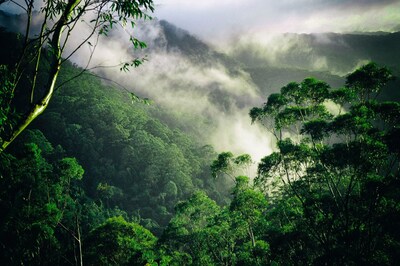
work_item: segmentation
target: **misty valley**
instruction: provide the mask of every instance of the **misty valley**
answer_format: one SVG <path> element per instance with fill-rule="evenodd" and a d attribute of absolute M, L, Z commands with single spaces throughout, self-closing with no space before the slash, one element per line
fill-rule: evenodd
<path fill-rule="evenodd" d="M 14 1 L 0 0 L 0 262 L 4 265 L 337 265 L 396 265 L 400 259 L 400 32 L 296 33 L 272 34 L 261 39 L 246 36 L 231 38 L 219 46 L 165 20 L 149 17 L 156 7 L 152 0 L 128 1 L 57 0 L 43 1 L 37 10 L 32 1 L 15 1 L 25 9 L 22 14 L 1 9 L 3 5 Z"/>

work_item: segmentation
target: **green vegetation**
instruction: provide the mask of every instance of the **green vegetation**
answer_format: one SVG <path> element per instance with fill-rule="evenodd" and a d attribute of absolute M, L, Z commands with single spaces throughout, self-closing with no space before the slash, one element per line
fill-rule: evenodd
<path fill-rule="evenodd" d="M 264 106 L 253 108 L 249 113 L 254 122 L 262 122 L 276 139 L 277 149 L 262 159 L 254 182 L 242 175 L 253 162 L 248 155 L 235 156 L 228 151 L 217 155 L 208 147 L 202 147 L 177 129 L 172 130 L 156 119 L 158 107 L 131 103 L 126 94 L 106 86 L 91 76 L 83 76 L 73 81 L 57 93 L 47 112 L 34 124 L 37 129 L 28 131 L 12 146 L 9 152 L 1 154 L 1 210 L 3 214 L 0 227 L 1 257 L 6 264 L 61 265 L 77 264 L 102 265 L 313 265 L 394 265 L 400 256 L 399 213 L 399 128 L 400 108 L 398 102 L 380 102 L 375 98 L 392 78 L 389 70 L 370 63 L 348 75 L 344 88 L 332 89 L 327 83 L 308 77 L 300 83 L 293 82 L 283 87 L 279 93 L 271 94 Z M 61 74 L 60 82 L 80 70 L 68 65 Z M 221 185 L 227 186 L 233 177 L 230 200 L 225 196 Z"/>
<path fill-rule="evenodd" d="M 100 36 L 107 36 L 110 31 L 118 25 L 124 27 L 127 23 L 134 29 L 136 20 L 152 18 L 145 12 L 154 12 L 154 5 L 152 0 L 114 0 L 110 1 L 74 0 L 61 1 L 57 0 L 25 1 L 20 3 L 10 0 L 0 1 L 0 6 L 4 4 L 11 4 L 25 15 L 23 21 L 18 21 L 18 24 L 24 24 L 23 29 L 24 36 L 19 39 L 16 46 L 9 50 L 16 52 L 15 58 L 11 57 L 11 63 L 0 62 L 1 87 L 0 94 L 5 97 L 0 110 L 0 125 L 2 125 L 5 115 L 12 114 L 10 110 L 11 106 L 20 100 L 16 95 L 28 100 L 24 107 L 24 111 L 17 116 L 13 116 L 12 126 L 8 126 L 7 130 L 0 130 L 0 153 L 4 151 L 28 125 L 44 112 L 57 88 L 56 84 L 62 65 L 81 48 L 85 45 L 92 47 L 92 54 L 95 49 Z M 66 52 L 67 45 L 70 41 L 70 36 L 81 25 L 86 25 L 88 33 L 84 30 L 80 30 L 82 40 L 70 48 L 72 52 Z M 131 61 L 121 63 L 120 69 L 126 71 L 131 67 L 138 67 L 144 60 L 136 58 Z M 146 44 L 130 36 L 130 41 L 134 49 L 146 47 Z M 45 67 L 44 76 L 38 76 L 43 67 Z M 33 24 L 37 24 L 39 28 L 34 33 Z M 96 44 L 90 44 L 92 39 L 96 40 Z M 14 93 L 19 89 L 19 95 Z"/>
<path fill-rule="evenodd" d="M 398 259 L 399 253 L 397 249 L 399 243 L 398 224 L 399 188 L 399 161 L 398 144 L 400 111 L 398 102 L 380 102 L 375 99 L 385 84 L 392 78 L 389 71 L 371 63 L 364 66 L 347 76 L 345 87 L 334 91 L 324 82 L 309 78 L 300 83 L 291 83 L 281 89 L 280 93 L 270 95 L 266 104 L 261 108 L 253 108 L 250 113 L 253 121 L 261 121 L 266 124 L 276 138 L 278 150 L 261 160 L 255 184 L 262 189 L 269 200 L 272 208 L 268 211 L 266 219 L 270 224 L 264 239 L 270 243 L 274 261 L 288 264 L 381 265 L 394 265 Z M 325 106 L 328 100 L 340 104 L 337 114 L 330 113 Z"/>
<path fill-rule="evenodd" d="M 158 117 L 168 117 L 164 109 L 131 101 L 129 95 L 103 83 L 89 74 L 83 74 L 57 90 L 45 113 L 34 122 L 0 157 L 0 260 L 5 265 L 283 265 L 395 265 L 400 258 L 400 187 L 399 172 L 400 106 L 398 102 L 381 101 L 379 97 L 393 78 L 390 71 L 370 62 L 347 76 L 343 88 L 333 89 L 325 82 L 312 78 L 287 84 L 277 93 L 271 94 L 265 104 L 249 111 L 253 122 L 263 124 L 277 143 L 274 152 L 264 157 L 258 165 L 257 176 L 253 179 L 246 176 L 253 162 L 249 155 L 234 156 L 230 151 L 217 155 L 210 146 L 204 146 L 178 129 L 164 124 Z M 25 101 L 10 104 L 6 89 L 1 91 L 0 118 L 3 133 L 12 128 L 16 109 L 24 107 Z M 58 79 L 60 85 L 82 71 L 66 61 Z M 10 74 L 6 68 L 1 68 L 2 77 Z M 1 79 L 2 89 L 8 86 L 7 79 Z"/>
<path fill-rule="evenodd" d="M 89 74 L 84 74 L 64 85 L 62 89 L 56 91 L 52 102 L 45 113 L 32 125 L 32 129 L 24 133 L 1 156 L 1 208 L 4 215 L 1 220 L 1 257 L 6 264 L 62 265 L 84 261 L 93 265 L 104 264 L 119 264 L 154 260 L 158 258 L 151 249 L 130 249 L 131 241 L 136 235 L 119 240 L 125 233 L 118 233 L 120 228 L 133 227 L 132 232 L 141 231 L 155 242 L 153 234 L 160 235 L 174 213 L 174 206 L 200 189 L 222 204 L 228 202 L 227 191 L 221 188 L 226 186 L 224 179 L 216 182 L 211 175 L 209 165 L 216 155 L 212 148 L 196 142 L 178 129 L 170 128 L 156 118 L 166 116 L 165 110 L 132 101 L 127 93 L 103 84 L 99 79 Z M 128 251 L 108 256 L 104 250 L 105 257 L 92 255 L 101 252 L 102 240 L 107 239 L 111 241 L 112 235 L 101 237 L 95 233 L 110 227 L 115 228 L 116 242 L 108 244 Z M 80 74 L 82 70 L 66 62 L 63 66 L 58 80 L 60 84 Z M 11 105 L 16 110 L 23 110 L 26 103 L 22 98 L 20 103 Z M 6 118 L 2 123 L 4 129 L 12 125 Z M 106 220 L 113 217 L 124 217 L 117 220 Z M 140 253 L 143 258 L 130 258 Z M 142 226 L 152 230 L 148 232 Z M 143 242 L 139 241 L 137 245 L 141 246 Z"/>
<path fill-rule="evenodd" d="M 221 204 L 227 202 L 227 197 L 220 193 L 208 167 L 215 153 L 211 147 L 200 145 L 179 130 L 168 127 L 156 118 L 166 112 L 154 106 L 132 103 L 127 94 L 101 84 L 99 80 L 91 76 L 85 75 L 71 82 L 57 92 L 46 113 L 39 118 L 35 126 L 42 131 L 53 144 L 62 146 L 68 154 L 77 158 L 86 171 L 84 182 L 85 190 L 89 196 L 102 202 L 108 209 L 119 208 L 140 219 L 156 232 L 161 233 L 160 228 L 164 227 L 171 218 L 175 204 L 180 200 L 187 198 L 198 189 L 204 190 Z M 59 81 L 76 74 L 79 70 L 71 66 L 65 66 Z"/>

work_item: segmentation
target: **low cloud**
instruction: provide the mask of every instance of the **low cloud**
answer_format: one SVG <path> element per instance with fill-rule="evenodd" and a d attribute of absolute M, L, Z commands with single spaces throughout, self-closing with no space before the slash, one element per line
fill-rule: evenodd
<path fill-rule="evenodd" d="M 261 33 L 266 35 L 270 34 L 291 32 L 295 33 L 330 32 L 375 31 L 396 31 L 400 23 L 400 2 L 396 0 L 362 0 L 358 1 L 350 0 L 285 0 L 281 1 L 265 0 L 251 0 L 243 1 L 231 0 L 219 1 L 205 0 L 196 2 L 183 0 L 157 0 L 156 16 L 161 19 L 165 19 L 199 36 L 203 39 L 217 45 L 222 41 L 234 34 L 252 34 Z"/>
<path fill-rule="evenodd" d="M 380 54 L 385 47 L 379 46 L 367 46 L 362 43 L 364 39 L 358 38 L 359 34 L 342 34 L 328 33 L 306 34 L 296 34 L 286 33 L 284 34 L 275 34 L 265 35 L 261 34 L 247 35 L 239 35 L 234 37 L 228 42 L 220 46 L 220 49 L 225 51 L 231 56 L 235 58 L 249 68 L 270 67 L 301 69 L 309 71 L 322 72 L 326 72 L 338 76 L 344 76 L 373 59 L 374 53 Z M 373 40 L 373 35 L 370 39 Z"/>
<path fill-rule="evenodd" d="M 211 144 L 219 152 L 230 150 L 236 154 L 250 153 L 254 160 L 259 160 L 272 150 L 272 144 L 266 130 L 257 125 L 252 125 L 248 113 L 251 107 L 260 105 L 264 100 L 246 72 L 237 71 L 234 75 L 218 60 L 205 64 L 201 64 L 187 57 L 177 49 L 167 49 L 167 42 L 163 31 L 157 20 L 137 26 L 133 32 L 138 38 L 142 37 L 150 48 L 134 53 L 124 30 L 120 29 L 116 31 L 108 38 L 102 38 L 97 47 L 89 67 L 116 65 L 124 61 L 128 61 L 136 56 L 147 56 L 147 60 L 144 64 L 125 73 L 116 68 L 95 68 L 94 71 L 98 74 L 116 81 L 140 96 L 150 98 L 158 108 L 162 109 L 180 119 L 179 124 L 190 124 L 191 132 L 206 144 Z M 85 47 L 70 59 L 81 66 L 85 66 L 91 47 Z M 77 44 L 78 38 L 72 38 L 71 48 Z M 82 28 L 79 33 L 85 32 Z"/>
<path fill-rule="evenodd" d="M 205 142 L 212 144 L 219 152 L 231 150 L 237 154 L 249 153 L 257 160 L 270 152 L 274 145 L 264 129 L 257 125 L 251 125 L 248 112 L 251 107 L 261 105 L 265 100 L 247 74 L 240 71 L 234 75 L 222 62 L 217 61 L 204 65 L 190 59 L 178 49 L 168 49 L 168 42 L 162 28 L 156 19 L 151 22 L 141 23 L 131 31 L 121 28 L 100 39 L 89 67 L 97 73 L 120 83 L 140 96 L 151 98 L 156 106 L 173 114 L 179 114 L 181 124 L 192 123 L 191 130 Z M 333 40 L 329 34 L 307 36 L 292 34 L 282 34 L 282 32 L 341 31 L 365 30 L 370 31 L 394 29 L 400 20 L 400 13 L 392 11 L 400 8 L 399 1 L 382 1 L 378 3 L 371 1 L 330 1 L 324 0 L 314 1 L 302 0 L 298 1 L 286 0 L 278 2 L 256 0 L 242 1 L 227 0 L 212 2 L 207 0 L 194 2 L 172 0 L 168 1 L 156 1 L 158 17 L 165 18 L 194 33 L 245 63 L 254 66 L 263 65 L 288 66 L 321 71 L 329 71 L 342 75 L 350 71 L 369 58 L 361 59 L 347 69 L 335 68 L 327 56 L 315 53 L 308 40 L 324 45 L 334 45 L 341 41 Z M 93 38 L 86 44 L 70 59 L 84 68 L 97 39 Z M 142 66 L 127 73 L 120 72 L 118 67 L 104 69 L 104 66 L 113 66 L 146 55 L 148 60 Z M 67 47 L 66 56 L 84 40 L 84 36 L 89 33 L 89 28 L 82 24 L 74 32 Z M 142 51 L 134 51 L 129 41 L 130 33 L 146 42 L 150 48 Z M 341 42 L 342 48 L 347 45 Z"/>

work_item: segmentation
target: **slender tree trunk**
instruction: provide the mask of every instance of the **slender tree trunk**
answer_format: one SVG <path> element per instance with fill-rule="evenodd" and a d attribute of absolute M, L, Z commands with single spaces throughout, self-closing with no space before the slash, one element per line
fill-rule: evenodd
<path fill-rule="evenodd" d="M 42 114 L 48 105 L 49 102 L 53 94 L 54 90 L 55 83 L 59 72 L 60 67 L 58 65 L 56 72 L 53 76 L 51 84 L 48 90 L 48 93 L 43 97 L 39 103 L 35 104 L 27 116 L 20 121 L 19 122 L 18 126 L 13 130 L 11 137 L 7 140 L 3 141 L 3 142 L 0 149 L 0 153 L 5 150 L 8 146 L 10 144 L 11 144 L 20 133 L 25 130 L 28 125 L 41 114 Z"/>
<path fill-rule="evenodd" d="M 250 237 L 252 243 L 252 247 L 255 247 L 255 239 L 253 231 L 251 226 L 249 224 L 248 226 L 248 233 Z"/>
<path fill-rule="evenodd" d="M 83 266 L 83 262 L 82 245 L 82 241 L 81 237 L 80 228 L 79 224 L 78 217 L 76 217 L 77 234 L 77 239 L 79 247 L 79 252 L 80 266 Z"/>
<path fill-rule="evenodd" d="M 52 61 L 50 66 L 50 70 L 49 74 L 48 81 L 45 88 L 46 92 L 44 96 L 36 103 L 32 107 L 30 111 L 19 121 L 17 126 L 13 130 L 10 137 L 1 143 L 0 152 L 1 153 L 9 146 L 21 132 L 25 130 L 27 126 L 41 114 L 42 114 L 47 107 L 53 94 L 58 75 L 61 67 L 61 56 L 62 50 L 60 46 L 61 37 L 65 27 L 69 21 L 74 9 L 82 0 L 69 0 L 67 5 L 63 13 L 57 23 L 50 43 L 52 51 Z M 42 49 L 42 47 L 38 47 L 38 49 Z"/>

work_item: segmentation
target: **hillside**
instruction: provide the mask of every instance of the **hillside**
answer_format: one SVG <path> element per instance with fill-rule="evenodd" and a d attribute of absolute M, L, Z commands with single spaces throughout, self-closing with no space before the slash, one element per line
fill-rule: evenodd
<path fill-rule="evenodd" d="M 168 125 L 159 118 L 171 119 L 166 110 L 156 105 L 148 105 L 132 100 L 130 93 L 106 84 L 99 78 L 88 73 L 66 83 L 62 88 L 58 89 L 47 111 L 29 128 L 38 130 L 36 134 L 43 135 L 44 142 L 57 149 L 62 156 L 75 157 L 85 172 L 82 183 L 84 194 L 106 211 L 111 213 L 118 212 L 138 219 L 154 232 L 161 232 L 173 214 L 176 203 L 187 198 L 197 190 L 204 191 L 220 204 L 226 204 L 229 200 L 226 180 L 215 181 L 211 176 L 209 166 L 216 154 L 213 148 L 182 131 L 171 123 Z M 59 85 L 79 74 L 83 70 L 67 61 L 62 69 L 58 81 Z M 18 41 L 13 34 L 1 30 L 2 51 L 15 47 Z M 31 132 L 27 137 L 21 136 L 21 140 L 16 142 L 15 147 L 20 147 L 24 142 L 31 142 Z M 20 99 L 13 108 L 22 111 L 28 100 Z M 0 64 L 8 63 L 11 53 L 4 53 Z M 45 77 L 46 65 L 40 67 L 40 78 Z M 21 87 L 17 88 L 16 95 L 24 93 L 23 82 Z M 17 153 L 19 148 L 10 147 L 10 152 Z M 40 149 L 45 148 L 38 143 Z"/>
<path fill-rule="evenodd" d="M 299 34 L 289 33 L 271 36 L 267 41 L 248 40 L 244 40 L 232 45 L 230 54 L 248 67 L 258 67 L 267 64 L 273 66 L 319 71 L 328 71 L 333 74 L 337 73 L 346 74 L 350 72 L 362 62 L 373 61 L 391 68 L 398 72 L 398 62 L 400 58 L 400 54 L 397 48 L 400 44 L 400 32 L 390 33 L 365 34 L 361 33 L 353 34 L 328 33 L 308 34 Z"/>
<path fill-rule="evenodd" d="M 122 38 L 125 29 L 118 29 L 100 41 L 88 72 L 82 69 L 92 48 L 91 42 L 63 64 L 50 105 L 6 150 L 0 152 L 0 259 L 4 265 L 260 265 L 394 265 L 399 260 L 400 192 L 399 143 L 400 103 L 395 101 L 399 95 L 399 81 L 394 81 L 390 70 L 376 63 L 369 63 L 351 71 L 366 60 L 376 59 L 379 63 L 394 67 L 396 77 L 397 53 L 387 53 L 398 44 L 398 34 L 285 34 L 272 46 L 236 44 L 231 51 L 218 51 L 190 33 L 164 21 L 155 20 L 140 26 L 134 33 L 148 44 L 148 49 L 138 50 Z M 37 74 L 38 82 L 34 83 L 36 72 L 30 59 L 14 88 L 13 68 L 20 52 L 21 35 L 0 28 L 0 141 L 6 140 L 17 119 L 43 94 L 44 83 L 49 73 L 52 51 L 44 47 Z M 133 59 L 137 56 L 148 59 L 139 67 L 124 71 L 107 65 Z M 18 32 L 20 17 L 0 12 L 0 22 Z"/>
<path fill-rule="evenodd" d="M 61 145 L 69 156 L 76 157 L 85 170 L 85 175 L 83 181 L 86 194 L 95 200 L 100 200 L 110 209 L 118 208 L 130 215 L 141 217 L 148 227 L 156 231 L 165 226 L 173 213 L 174 206 L 177 202 L 186 198 L 198 189 L 203 190 L 220 203 L 226 203 L 227 199 L 222 182 L 219 186 L 212 178 L 209 171 L 211 160 L 215 155 L 213 148 L 197 141 L 180 130 L 166 125 L 158 119 L 165 112 L 161 108 L 132 102 L 127 93 L 102 84 L 96 77 L 83 76 L 69 83 L 58 91 L 46 113 L 37 120 L 33 127 L 40 129 L 53 145 Z M 79 69 L 67 65 L 63 69 L 60 82 L 78 73 Z"/>
<path fill-rule="evenodd" d="M 129 84 L 131 79 L 138 79 L 135 93 L 149 97 L 155 103 L 151 106 L 130 103 L 129 93 L 121 92 L 89 75 L 84 75 L 60 89 L 46 113 L 35 123 L 35 127 L 41 130 L 53 145 L 61 145 L 69 156 L 76 157 L 86 170 L 85 187 L 87 194 L 94 199 L 101 197 L 98 192 L 99 183 L 117 188 L 115 194 L 106 199 L 111 208 L 118 207 L 131 214 L 139 209 L 141 217 L 155 221 L 158 226 L 165 226 L 172 214 L 175 203 L 187 197 L 197 189 L 205 189 L 211 197 L 221 203 L 227 203 L 227 190 L 211 179 L 208 167 L 215 154 L 229 148 L 237 154 L 247 152 L 259 159 L 271 149 L 273 144 L 257 125 L 251 126 L 248 114 L 251 107 L 258 105 L 270 94 L 278 92 L 281 87 L 292 81 L 300 81 L 307 77 L 315 77 L 327 82 L 333 87 L 343 87 L 343 78 L 334 74 L 335 68 L 350 69 L 356 62 L 369 58 L 390 66 L 396 65 L 398 54 L 393 48 L 399 43 L 400 33 L 367 35 L 355 34 L 320 34 L 302 35 L 286 34 L 283 39 L 297 40 L 288 51 L 279 55 L 283 61 L 276 65 L 263 61 L 263 57 L 255 58 L 256 50 L 240 50 L 236 55 L 231 57 L 215 50 L 199 39 L 167 22 L 154 20 L 143 32 L 149 32 L 151 27 L 157 29 L 155 34 L 147 36 L 146 42 L 154 45 L 145 50 L 151 60 L 128 77 L 115 72 L 100 72 L 106 76 L 121 77 L 120 83 Z M 333 70 L 319 71 L 300 64 L 305 57 L 308 61 L 323 55 Z M 400 95 L 397 81 L 389 84 L 389 90 L 380 96 L 384 99 L 397 99 Z M 77 74 L 81 70 L 72 64 L 67 64 L 60 78 L 60 83 Z M 14 28 L 19 17 L 1 13 L 1 18 L 8 20 Z M 176 187 L 176 195 L 171 198 L 165 198 L 166 193 L 163 189 L 171 186 Z M 3 44 L 3 52 L 10 50 L 11 34 Z M 171 60 L 172 67 L 157 67 L 160 61 Z M 2 59 L 7 60 L 7 52 Z M 168 161 L 175 157 L 176 162 Z"/>

